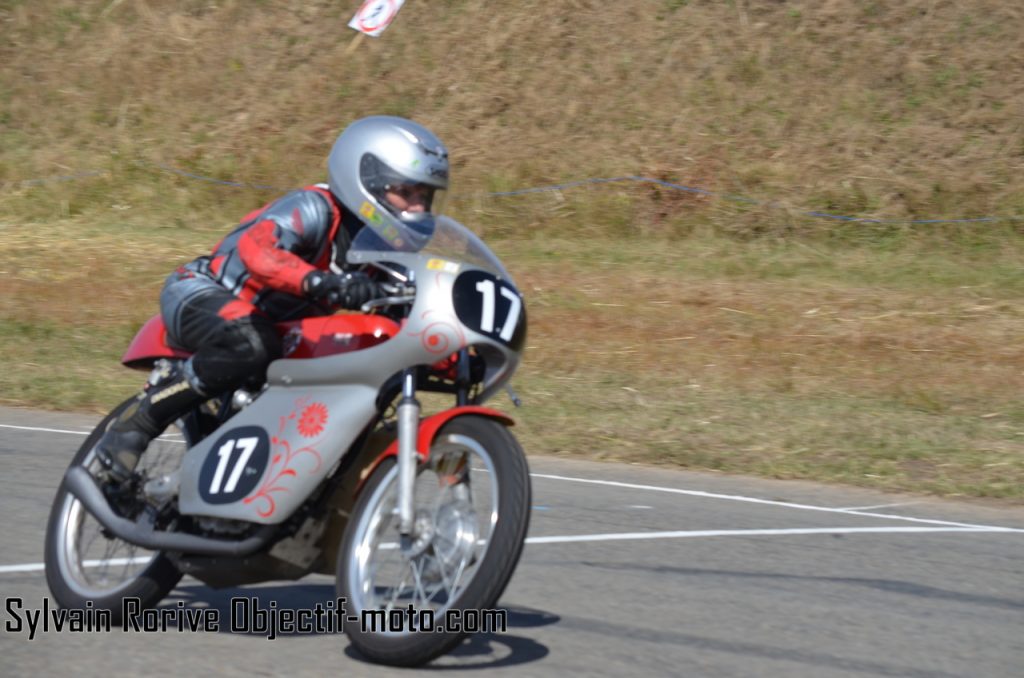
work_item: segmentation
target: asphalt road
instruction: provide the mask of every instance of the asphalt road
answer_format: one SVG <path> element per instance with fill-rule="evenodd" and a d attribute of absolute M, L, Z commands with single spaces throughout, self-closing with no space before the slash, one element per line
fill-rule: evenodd
<path fill-rule="evenodd" d="M 483 670 L 529 675 L 837 676 L 1024 676 L 1024 510 L 793 482 L 780 482 L 531 455 L 534 501 L 529 544 L 500 605 L 509 611 L 508 632 L 474 637 L 423 672 L 462 674 Z M 410 673 L 365 664 L 351 651 L 343 635 L 293 635 L 270 640 L 254 635 L 192 632 L 76 634 L 52 631 L 32 640 L 7 628 L 12 615 L 0 607 L 0 676 L 212 675 L 235 676 L 393 675 Z M 0 408 L 0 587 L 3 599 L 22 598 L 26 609 L 41 607 L 48 593 L 42 569 L 43 534 L 51 500 L 68 459 L 94 421 L 92 417 Z M 239 589 L 212 590 L 186 577 L 175 593 L 176 598 L 226 611 L 232 596 L 247 595 L 295 609 L 334 598 L 333 581 L 320 576 Z"/>

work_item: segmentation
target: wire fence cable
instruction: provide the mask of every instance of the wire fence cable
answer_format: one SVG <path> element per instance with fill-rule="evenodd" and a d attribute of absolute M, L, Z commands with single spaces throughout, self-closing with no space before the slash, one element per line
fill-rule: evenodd
<path fill-rule="evenodd" d="M 776 202 L 768 202 L 737 195 L 720 193 L 697 187 L 693 187 L 649 177 L 631 175 L 605 178 L 591 178 L 561 183 L 514 190 L 489 192 L 483 195 L 490 197 L 511 197 L 548 192 L 555 192 L 590 185 L 630 182 L 655 184 L 670 189 L 738 203 L 782 209 L 782 205 Z M 849 216 L 811 210 L 799 213 L 809 217 L 842 222 L 872 224 L 954 224 L 1012 222 L 1024 221 L 1024 216 L 1013 215 L 950 219 L 883 219 Z M 138 159 L 135 164 L 190 179 L 237 188 L 286 191 L 294 188 L 219 179 L 178 169 L 163 163 Z M 52 183 L 66 182 L 108 174 L 108 170 L 95 170 L 66 175 L 16 181 L 0 181 L 0 189 L 32 187 Z"/>

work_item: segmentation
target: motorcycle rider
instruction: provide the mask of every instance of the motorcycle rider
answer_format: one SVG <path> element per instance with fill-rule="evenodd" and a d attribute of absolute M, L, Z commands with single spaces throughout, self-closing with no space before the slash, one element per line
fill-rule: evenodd
<path fill-rule="evenodd" d="M 211 252 L 177 268 L 166 280 L 160 298 L 161 312 L 171 343 L 194 353 L 180 368 L 163 375 L 156 385 L 148 385 L 110 427 L 97 445 L 96 455 L 115 481 L 129 478 L 150 441 L 180 416 L 204 401 L 248 384 L 263 384 L 269 363 L 282 356 L 282 343 L 273 325 L 277 321 L 327 313 L 333 306 L 351 310 L 384 294 L 379 285 L 363 272 L 348 270 L 345 257 L 353 238 L 364 228 L 371 228 L 383 248 L 403 249 L 397 224 L 406 232 L 429 234 L 442 208 L 448 184 L 448 150 L 427 128 L 404 118 L 374 116 L 352 122 L 338 137 L 328 157 L 328 181 L 291 192 L 248 215 Z"/>

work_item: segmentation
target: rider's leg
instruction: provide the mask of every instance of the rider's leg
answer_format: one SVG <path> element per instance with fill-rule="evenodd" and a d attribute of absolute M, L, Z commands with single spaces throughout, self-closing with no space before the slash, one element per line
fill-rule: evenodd
<path fill-rule="evenodd" d="M 125 479 L 131 474 L 150 441 L 178 418 L 206 400 L 251 381 L 263 381 L 268 363 L 281 355 L 281 344 L 273 325 L 251 305 L 238 299 L 219 286 L 206 288 L 202 293 L 175 299 L 169 283 L 162 298 L 169 335 L 176 344 L 195 351 L 194 355 L 168 378 L 140 393 L 138 400 L 123 413 L 98 443 L 97 456 L 114 478 Z M 166 304 L 169 297 L 178 303 Z"/>
<path fill-rule="evenodd" d="M 180 416 L 208 398 L 205 392 L 195 387 L 188 377 L 191 371 L 186 363 L 186 369 L 177 369 L 157 385 L 140 392 L 133 403 L 123 411 L 97 444 L 96 453 L 101 464 L 117 479 L 124 479 L 130 476 L 149 443 Z"/>

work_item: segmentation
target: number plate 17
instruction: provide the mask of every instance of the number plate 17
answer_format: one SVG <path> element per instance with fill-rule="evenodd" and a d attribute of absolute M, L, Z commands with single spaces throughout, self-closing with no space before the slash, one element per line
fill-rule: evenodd
<path fill-rule="evenodd" d="M 515 349 L 520 349 L 525 337 L 525 315 L 521 296 L 515 287 L 491 274 L 481 271 L 466 271 L 456 279 L 453 290 L 454 307 L 459 320 L 470 329 L 509 344 Z"/>

